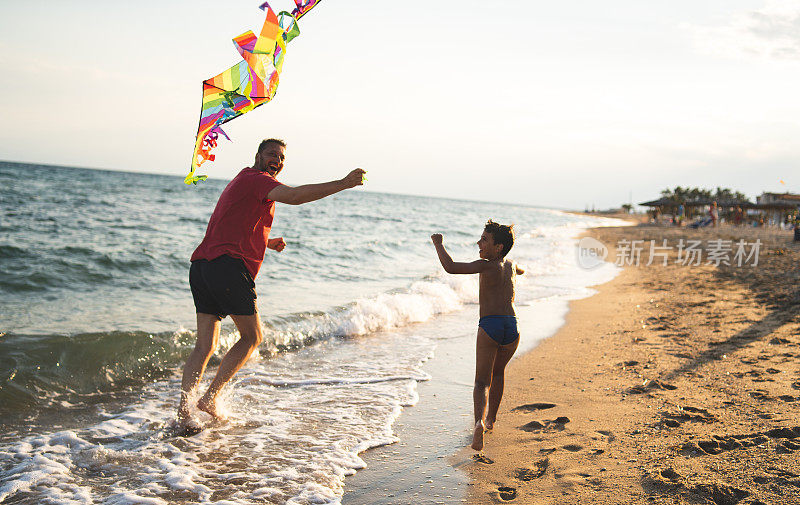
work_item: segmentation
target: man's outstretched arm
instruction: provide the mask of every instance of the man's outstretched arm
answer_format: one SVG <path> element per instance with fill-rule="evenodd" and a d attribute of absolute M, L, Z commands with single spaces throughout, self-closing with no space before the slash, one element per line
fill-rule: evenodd
<path fill-rule="evenodd" d="M 321 199 L 336 193 L 356 186 L 363 185 L 363 176 L 365 171 L 361 169 L 355 169 L 342 179 L 323 183 L 309 184 L 294 187 L 283 185 L 276 187 L 269 192 L 267 198 L 274 201 L 294 205 L 298 205 Z"/>
<path fill-rule="evenodd" d="M 467 263 L 461 262 L 454 262 L 449 254 L 445 249 L 442 243 L 443 239 L 441 234 L 433 234 L 431 237 L 437 252 L 440 262 L 447 273 L 454 274 L 472 274 L 482 272 L 489 263 L 482 259 Z"/>

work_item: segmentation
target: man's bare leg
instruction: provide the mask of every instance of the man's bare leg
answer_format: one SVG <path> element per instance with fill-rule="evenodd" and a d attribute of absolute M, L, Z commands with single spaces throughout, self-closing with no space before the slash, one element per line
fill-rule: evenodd
<path fill-rule="evenodd" d="M 471 447 L 475 450 L 482 450 L 483 446 L 487 401 L 492 379 L 492 372 L 499 345 L 487 335 L 483 328 L 478 329 L 476 348 L 476 373 L 473 394 L 475 426 L 473 432 L 473 440 Z"/>
<path fill-rule="evenodd" d="M 197 313 L 197 330 L 195 347 L 188 357 L 183 370 L 180 401 L 178 409 L 177 420 L 179 426 L 184 428 L 190 420 L 189 397 L 201 379 L 210 358 L 217 349 L 221 323 L 220 317 L 211 314 Z"/>
<path fill-rule="evenodd" d="M 488 409 L 486 419 L 486 429 L 491 430 L 496 420 L 497 414 L 502 397 L 504 388 L 504 373 L 506 366 L 516 351 L 519 341 L 519 336 L 515 341 L 507 345 L 499 346 L 493 368 L 489 394 Z"/>
<path fill-rule="evenodd" d="M 198 409 L 206 412 L 216 419 L 224 418 L 217 410 L 217 397 L 222 388 L 228 383 L 235 374 L 247 361 L 253 352 L 263 340 L 263 335 L 258 311 L 252 315 L 230 315 L 240 333 L 240 339 L 231 347 L 222 360 L 216 374 L 207 391 L 198 402 Z"/>

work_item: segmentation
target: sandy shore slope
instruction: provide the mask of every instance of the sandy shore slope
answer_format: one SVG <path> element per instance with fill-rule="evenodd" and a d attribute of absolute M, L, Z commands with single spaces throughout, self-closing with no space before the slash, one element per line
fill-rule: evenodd
<path fill-rule="evenodd" d="M 509 366 L 505 397 L 495 430 L 487 435 L 483 460 L 467 465 L 471 478 L 469 503 L 580 504 L 698 503 L 725 504 L 800 504 L 800 248 L 789 232 L 723 227 L 708 230 L 644 227 L 592 229 L 589 234 L 610 247 L 609 259 L 614 261 L 619 240 L 655 240 L 673 247 L 665 267 L 659 257 L 652 266 L 645 266 L 650 243 L 646 241 L 641 266 L 629 266 L 594 297 L 573 302 L 563 329 Z M 712 239 L 762 241 L 758 265 L 727 266 L 675 264 L 679 239 L 700 240 L 707 249 Z"/>

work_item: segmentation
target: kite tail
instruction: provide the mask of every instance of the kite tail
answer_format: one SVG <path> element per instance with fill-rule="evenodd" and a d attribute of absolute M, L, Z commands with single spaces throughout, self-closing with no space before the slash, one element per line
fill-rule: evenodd
<path fill-rule="evenodd" d="M 217 146 L 217 141 L 220 133 L 230 140 L 227 134 L 218 126 L 211 126 L 202 131 L 198 134 L 195 146 L 195 152 L 192 167 L 190 172 L 183 181 L 187 184 L 196 184 L 207 179 L 208 175 L 195 175 L 195 171 L 206 161 L 214 161 L 216 156 L 209 152 Z"/>

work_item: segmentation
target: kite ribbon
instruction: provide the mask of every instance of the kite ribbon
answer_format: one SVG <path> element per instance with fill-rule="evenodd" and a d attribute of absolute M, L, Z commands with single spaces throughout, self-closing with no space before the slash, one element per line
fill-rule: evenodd
<path fill-rule="evenodd" d="M 292 12 L 293 18 L 298 19 L 304 15 L 322 0 L 295 0 L 296 8 Z"/>

